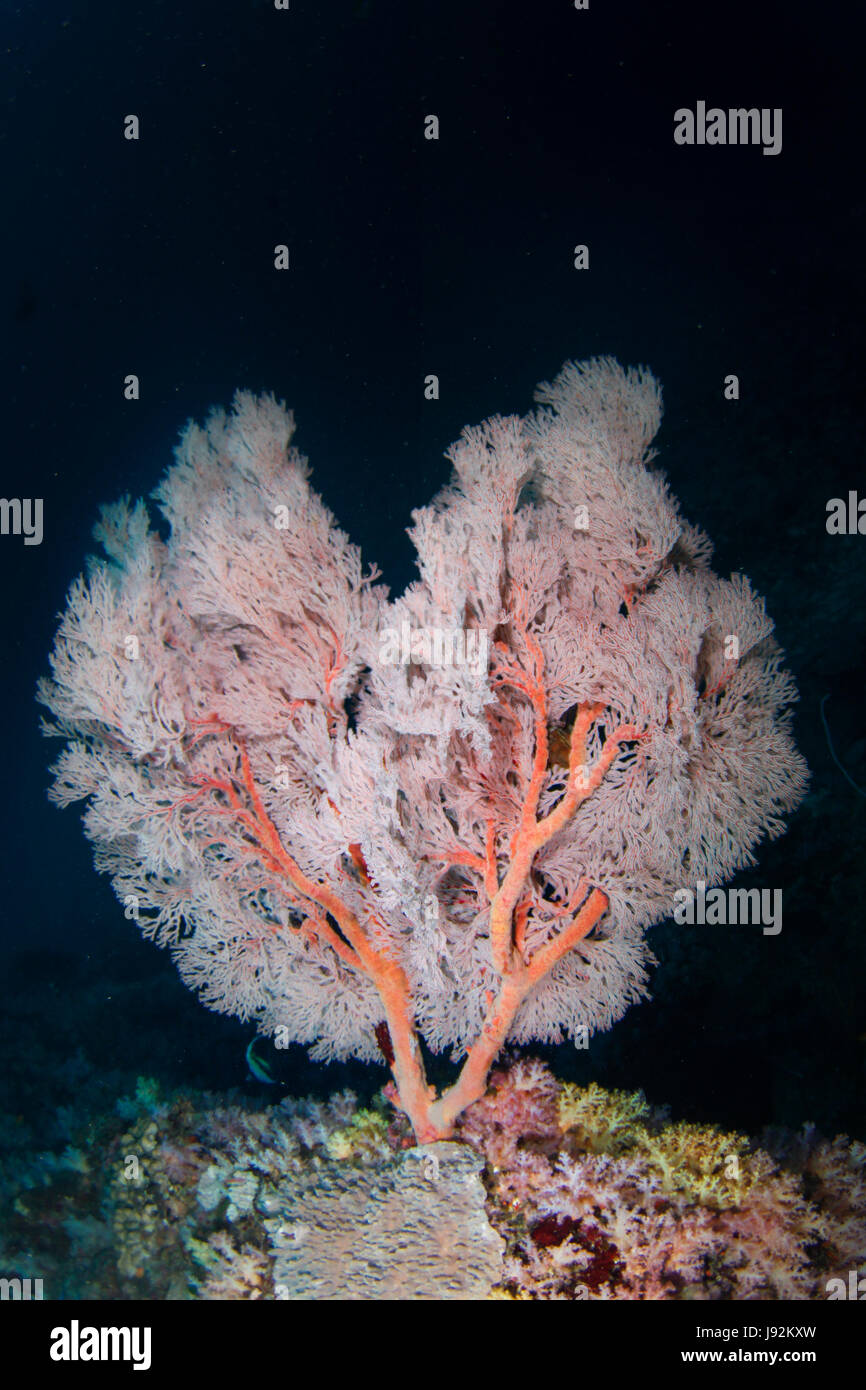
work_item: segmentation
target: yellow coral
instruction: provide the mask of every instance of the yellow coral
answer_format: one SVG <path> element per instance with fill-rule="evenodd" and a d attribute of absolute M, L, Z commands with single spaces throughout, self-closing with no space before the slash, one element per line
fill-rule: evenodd
<path fill-rule="evenodd" d="M 739 1206 L 758 1180 L 767 1176 L 766 1169 L 767 1155 L 751 1154 L 749 1140 L 741 1134 L 725 1132 L 711 1126 L 680 1122 L 665 1126 L 656 1134 L 645 1129 L 637 1142 L 642 1156 L 661 1177 L 663 1186 L 668 1192 L 682 1193 L 701 1205 L 719 1209 Z"/>
<path fill-rule="evenodd" d="M 740 1205 L 757 1181 L 767 1178 L 766 1164 L 775 1167 L 764 1155 L 751 1151 L 749 1140 L 741 1134 L 728 1133 L 711 1126 L 682 1122 L 655 1129 L 650 1125 L 650 1108 L 642 1092 L 608 1091 L 593 1082 L 586 1088 L 564 1083 L 558 1099 L 558 1117 L 561 1130 L 582 1152 L 619 1156 L 627 1152 L 640 1156 L 651 1170 L 660 1176 L 663 1188 L 671 1194 L 678 1193 L 702 1205 L 722 1210 Z"/>
<path fill-rule="evenodd" d="M 566 1082 L 561 1089 L 558 1102 L 558 1118 L 561 1130 L 573 1137 L 581 1148 L 593 1153 L 619 1154 L 632 1147 L 646 1131 L 642 1121 L 649 1112 L 647 1101 L 641 1092 L 607 1091 L 594 1082 L 584 1088 Z"/>
<path fill-rule="evenodd" d="M 331 1132 L 325 1140 L 325 1146 L 330 1157 L 335 1160 L 342 1161 L 358 1158 L 365 1159 L 388 1156 L 392 1153 L 387 1141 L 388 1121 L 382 1114 L 371 1110 L 358 1110 L 347 1125 Z"/>

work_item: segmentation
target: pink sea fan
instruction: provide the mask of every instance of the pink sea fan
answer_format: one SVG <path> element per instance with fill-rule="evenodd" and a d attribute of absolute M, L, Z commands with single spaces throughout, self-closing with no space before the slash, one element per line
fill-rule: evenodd
<path fill-rule="evenodd" d="M 762 835 L 776 835 L 805 790 L 806 770 L 789 733 L 789 706 L 795 695 L 761 601 L 744 578 L 713 575 L 706 538 L 685 522 L 648 448 L 661 419 L 661 390 L 651 375 L 604 358 L 564 367 L 527 418 L 497 417 L 465 431 L 450 451 L 453 481 L 413 519 L 420 578 L 392 601 L 310 486 L 308 465 L 292 446 L 293 416 L 271 397 L 239 393 L 230 416 L 215 412 L 204 429 L 189 424 L 156 497 L 171 533 L 163 541 L 142 502 L 106 508 L 97 532 L 107 555 L 73 584 L 39 696 L 54 716 L 46 729 L 64 740 L 51 795 L 59 805 L 85 800 L 85 829 L 127 912 L 150 938 L 170 948 L 183 978 L 210 1007 L 234 1013 L 322 1058 L 385 1054 L 394 1070 L 394 1095 L 423 1140 L 449 1134 L 456 1116 L 483 1093 L 489 1068 L 505 1041 L 580 1039 L 610 1025 L 647 992 L 646 928 L 671 913 L 675 890 L 699 878 L 716 885 L 749 862 Z M 425 1077 L 417 1038 L 467 1057 L 458 1082 L 437 1100 Z"/>

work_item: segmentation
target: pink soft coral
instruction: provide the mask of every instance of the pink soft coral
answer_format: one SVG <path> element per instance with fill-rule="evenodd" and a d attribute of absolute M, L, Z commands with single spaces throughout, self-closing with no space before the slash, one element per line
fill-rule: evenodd
<path fill-rule="evenodd" d="M 517 1297 L 568 1299 L 801 1299 L 825 1297 L 828 1271 L 863 1257 L 864 1147 L 838 1138 L 833 1145 L 811 1141 L 800 1160 L 805 1176 L 785 1170 L 744 1136 L 701 1125 L 664 1123 L 639 1094 L 560 1085 L 541 1063 L 523 1061 L 495 1075 L 493 1088 L 461 1120 L 460 1135 L 485 1153 L 496 1222 L 507 1239 L 506 1290 Z"/>

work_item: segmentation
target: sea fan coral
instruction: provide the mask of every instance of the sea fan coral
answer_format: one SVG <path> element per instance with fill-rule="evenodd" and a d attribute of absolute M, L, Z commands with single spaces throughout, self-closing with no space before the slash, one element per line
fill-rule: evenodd
<path fill-rule="evenodd" d="M 392 602 L 309 484 L 307 463 L 291 445 L 294 418 L 271 397 L 239 393 L 232 412 L 188 427 L 156 495 L 169 536 L 164 540 L 143 502 L 106 507 L 96 533 L 107 555 L 73 584 L 39 696 L 53 716 L 45 731 L 64 739 L 51 796 L 61 806 L 84 799 L 86 831 L 126 910 L 145 935 L 170 948 L 183 978 L 209 1006 L 253 1020 L 261 1031 L 308 1044 L 317 1058 L 386 1056 L 395 1076 L 392 1094 L 424 1141 L 449 1135 L 460 1112 L 484 1094 L 489 1069 L 505 1042 L 580 1040 L 609 1026 L 647 992 L 647 928 L 672 912 L 677 892 L 726 881 L 802 799 L 807 774 L 788 727 L 794 692 L 762 602 L 743 575 L 724 580 L 710 570 L 708 540 L 684 521 L 649 448 L 661 418 L 661 390 L 650 373 L 603 358 L 565 365 L 528 417 L 496 417 L 465 431 L 450 451 L 453 481 L 413 519 L 420 578 Z M 467 1057 L 457 1082 L 437 1099 L 424 1074 L 419 1038 Z"/>

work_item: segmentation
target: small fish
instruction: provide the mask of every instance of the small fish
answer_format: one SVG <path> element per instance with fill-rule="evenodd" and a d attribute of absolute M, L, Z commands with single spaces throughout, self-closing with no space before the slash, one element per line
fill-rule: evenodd
<path fill-rule="evenodd" d="M 270 1069 L 270 1064 L 255 1055 L 254 1049 L 259 1039 L 255 1036 L 247 1047 L 245 1055 L 250 1072 L 257 1080 L 266 1084 L 279 1084 Z"/>
<path fill-rule="evenodd" d="M 557 767 L 568 769 L 570 765 L 571 743 L 571 728 L 553 727 L 548 734 L 548 761 L 547 765 L 549 770 Z"/>

